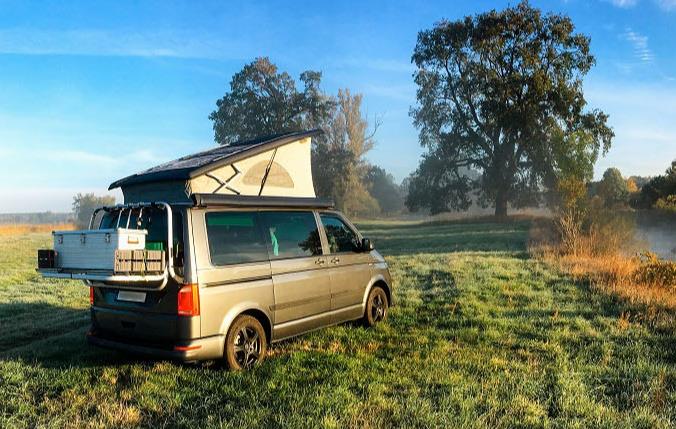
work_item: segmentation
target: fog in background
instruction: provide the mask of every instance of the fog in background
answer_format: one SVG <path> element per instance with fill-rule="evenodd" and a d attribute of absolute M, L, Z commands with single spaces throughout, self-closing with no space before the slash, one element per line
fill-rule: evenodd
<path fill-rule="evenodd" d="M 636 235 L 638 239 L 643 241 L 647 244 L 651 251 L 659 255 L 660 257 L 676 261 L 676 216 L 652 211 L 637 211 L 635 215 L 636 217 Z"/>

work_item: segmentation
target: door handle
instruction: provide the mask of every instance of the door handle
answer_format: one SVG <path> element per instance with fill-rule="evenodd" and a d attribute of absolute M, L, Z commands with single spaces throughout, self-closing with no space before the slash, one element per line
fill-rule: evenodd
<path fill-rule="evenodd" d="M 319 265 L 323 265 L 325 262 L 326 261 L 322 258 L 318 258 L 320 259 L 315 260 L 315 264 Z"/>
<path fill-rule="evenodd" d="M 340 261 L 341 260 L 337 257 L 335 257 L 331 259 L 331 263 L 339 263 Z"/>

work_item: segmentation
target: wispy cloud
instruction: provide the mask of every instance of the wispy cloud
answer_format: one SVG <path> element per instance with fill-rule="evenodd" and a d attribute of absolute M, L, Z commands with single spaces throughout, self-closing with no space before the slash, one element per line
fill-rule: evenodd
<path fill-rule="evenodd" d="M 365 68 L 370 70 L 386 72 L 403 73 L 410 74 L 415 70 L 415 66 L 409 62 L 405 61 L 382 58 L 363 58 L 349 57 L 351 58 L 337 59 L 333 59 L 329 61 L 330 65 L 334 67 L 357 68 Z"/>
<path fill-rule="evenodd" d="M 630 42 L 632 46 L 634 55 L 638 60 L 644 63 L 651 63 L 654 59 L 654 55 L 652 51 L 648 45 L 648 37 L 640 34 L 636 32 L 630 28 L 627 28 L 623 35 L 624 39 Z"/>
<path fill-rule="evenodd" d="M 363 87 L 364 93 L 370 96 L 375 96 L 408 102 L 415 99 L 415 94 L 416 88 L 413 84 L 393 85 L 382 85 L 368 84 Z"/>
<path fill-rule="evenodd" d="M 657 0 L 658 5 L 664 10 L 669 11 L 676 10 L 676 0 Z"/>
<path fill-rule="evenodd" d="M 637 4 L 637 0 L 606 0 L 613 4 L 614 6 L 622 8 L 630 8 L 636 5 Z"/>
<path fill-rule="evenodd" d="M 95 163 L 99 165 L 103 164 L 108 165 L 117 164 L 120 160 L 114 157 L 90 152 L 75 150 L 49 150 L 42 152 L 41 156 L 55 161 L 68 162 L 74 162 Z"/>
<path fill-rule="evenodd" d="M 676 114 L 676 87 L 655 82 L 649 85 L 629 84 L 622 84 L 618 82 L 609 83 L 605 82 L 594 82 L 585 86 L 585 97 L 589 100 L 591 105 L 602 107 L 607 106 L 620 107 L 636 117 L 640 114 L 651 116 L 655 120 L 663 119 L 668 121 L 669 129 L 676 129 L 676 125 L 671 120 Z M 637 129 L 644 129 L 640 125 Z M 657 104 L 656 100 L 661 100 Z"/>
<path fill-rule="evenodd" d="M 236 42 L 228 38 L 215 38 L 208 34 L 198 34 L 176 31 L 133 32 L 121 30 L 113 31 L 93 29 L 61 30 L 43 30 L 26 28 L 0 29 L 0 54 L 46 55 L 77 55 L 110 56 L 161 57 L 196 58 L 238 58 L 242 52 L 241 46 Z"/>
<path fill-rule="evenodd" d="M 612 147 L 607 157 L 600 160 L 595 169 L 598 177 L 607 167 L 618 166 L 626 176 L 636 174 L 647 176 L 662 172 L 674 157 L 674 149 L 676 145 L 676 126 L 672 119 L 676 113 L 676 85 L 653 81 L 649 83 L 640 84 L 633 81 L 595 81 L 585 84 L 585 95 L 591 106 L 598 107 L 609 115 L 609 124 L 616 131 Z"/>
<path fill-rule="evenodd" d="M 142 149 L 115 155 L 111 155 L 106 153 L 81 150 L 73 150 L 61 148 L 37 150 L 33 149 L 21 149 L 17 148 L 9 149 L 4 149 L 0 148 L 0 154 L 8 159 L 25 160 L 27 159 L 40 160 L 52 162 L 56 161 L 65 164 L 96 166 L 98 168 L 116 168 L 123 165 L 145 165 L 155 163 L 159 164 L 167 160 L 165 156 L 160 156 L 150 149 Z"/>
<path fill-rule="evenodd" d="M 635 6 L 639 3 L 639 0 L 603 0 L 610 3 L 611 3 L 615 6 L 621 8 L 627 9 L 631 8 Z M 663 10 L 668 11 L 672 11 L 676 10 L 676 0 L 653 0 L 656 5 Z"/>
<path fill-rule="evenodd" d="M 154 162 L 161 163 L 157 160 L 165 161 L 165 157 L 158 156 L 156 153 L 149 149 L 141 149 L 122 153 L 124 154 L 114 156 L 106 154 L 77 150 L 48 150 L 43 152 L 42 157 L 53 160 L 61 161 L 89 163 L 96 163 L 97 165 L 116 166 L 122 164 L 127 164 L 131 163 L 138 164 L 146 164 Z"/>

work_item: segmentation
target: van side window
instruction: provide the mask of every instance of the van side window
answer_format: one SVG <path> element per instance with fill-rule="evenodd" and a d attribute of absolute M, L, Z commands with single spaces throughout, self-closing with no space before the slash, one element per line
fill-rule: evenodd
<path fill-rule="evenodd" d="M 260 214 L 264 231 L 270 247 L 269 252 L 270 259 L 277 259 L 321 255 L 322 251 L 318 229 L 313 212 L 278 212 L 262 211 Z"/>
<path fill-rule="evenodd" d="M 359 242 L 356 233 L 351 229 L 337 216 L 329 214 L 321 214 L 320 216 L 328 241 L 330 253 L 349 252 L 359 252 Z"/>
<path fill-rule="evenodd" d="M 257 212 L 211 212 L 206 214 L 206 224 L 209 248 L 212 264 L 217 266 L 251 262 L 266 261 L 268 257 L 266 245 L 259 223 L 259 217 Z"/>

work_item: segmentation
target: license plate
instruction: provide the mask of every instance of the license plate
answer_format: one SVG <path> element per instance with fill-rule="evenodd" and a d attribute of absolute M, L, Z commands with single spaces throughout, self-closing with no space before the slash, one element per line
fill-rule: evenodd
<path fill-rule="evenodd" d="M 117 301 L 124 301 L 133 302 L 144 303 L 146 299 L 146 292 L 124 291 L 118 291 Z"/>

